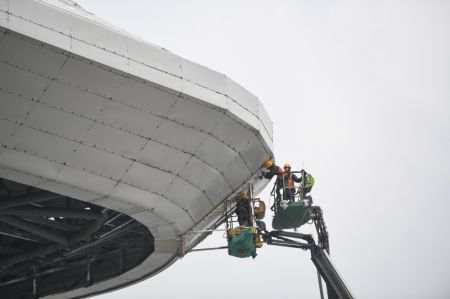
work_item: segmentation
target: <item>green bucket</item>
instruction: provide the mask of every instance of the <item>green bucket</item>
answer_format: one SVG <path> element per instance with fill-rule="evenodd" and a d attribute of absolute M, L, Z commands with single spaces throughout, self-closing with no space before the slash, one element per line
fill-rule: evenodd
<path fill-rule="evenodd" d="M 290 229 L 297 228 L 306 223 L 310 220 L 309 207 L 305 205 L 301 200 L 300 202 L 296 202 L 288 203 L 288 204 L 285 210 L 282 206 L 278 208 L 273 219 L 272 224 L 273 229 Z"/>
<path fill-rule="evenodd" d="M 254 235 L 251 229 L 249 228 L 244 230 L 239 234 L 228 238 L 228 253 L 229 255 L 241 258 L 251 257 L 256 258 L 256 249 L 254 241 Z"/>

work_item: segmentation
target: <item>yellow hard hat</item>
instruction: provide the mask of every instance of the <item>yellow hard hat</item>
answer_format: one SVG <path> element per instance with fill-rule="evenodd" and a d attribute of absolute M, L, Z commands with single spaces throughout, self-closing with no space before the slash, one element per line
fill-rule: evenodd
<path fill-rule="evenodd" d="M 291 168 L 291 165 L 289 163 L 285 163 L 283 167 L 284 168 Z"/>
<path fill-rule="evenodd" d="M 244 199 L 248 199 L 248 192 L 244 191 L 245 192 L 241 192 L 241 198 Z"/>
<path fill-rule="evenodd" d="M 267 160 L 264 164 L 264 167 L 268 169 L 271 167 L 272 167 L 273 163 L 271 160 Z"/>

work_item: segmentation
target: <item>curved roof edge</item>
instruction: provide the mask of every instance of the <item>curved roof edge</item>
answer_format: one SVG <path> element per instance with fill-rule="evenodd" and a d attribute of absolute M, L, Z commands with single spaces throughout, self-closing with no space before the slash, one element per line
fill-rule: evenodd
<path fill-rule="evenodd" d="M 0 25 L 20 33 L 65 50 L 149 81 L 195 98 L 218 107 L 227 111 L 242 123 L 258 131 L 270 151 L 273 152 L 273 131 L 272 122 L 262 103 L 254 95 L 225 75 L 180 57 L 162 48 L 144 41 L 108 23 L 81 9 L 72 7 L 52 0 L 35 0 L 31 1 L 21 0 L 0 0 Z"/>

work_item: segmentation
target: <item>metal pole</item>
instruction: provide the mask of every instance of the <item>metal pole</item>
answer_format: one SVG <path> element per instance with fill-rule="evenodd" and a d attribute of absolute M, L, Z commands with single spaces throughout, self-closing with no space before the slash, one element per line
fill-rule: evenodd
<path fill-rule="evenodd" d="M 194 249 L 190 250 L 190 252 L 199 251 L 217 250 L 222 249 L 228 249 L 228 246 L 220 246 L 222 247 L 218 247 L 206 248 Z"/>
<path fill-rule="evenodd" d="M 91 285 L 92 284 L 91 281 L 91 258 L 89 254 L 87 257 L 86 274 L 86 285 L 87 287 Z"/>
<path fill-rule="evenodd" d="M 22 219 L 12 216 L 0 215 L 0 221 L 8 224 L 15 227 L 26 231 L 44 238 L 55 242 L 64 245 L 68 245 L 68 238 L 65 236 L 48 229 L 46 229 L 28 222 L 22 220 Z"/>
<path fill-rule="evenodd" d="M 319 285 L 320 295 L 321 299 L 324 299 L 323 289 L 322 284 L 322 280 L 320 274 L 320 273 L 316 268 L 318 279 Z"/>
<path fill-rule="evenodd" d="M 35 266 L 33 266 L 33 297 L 34 298 L 36 299 L 39 298 L 38 292 L 38 288 L 37 275 L 37 267 Z"/>

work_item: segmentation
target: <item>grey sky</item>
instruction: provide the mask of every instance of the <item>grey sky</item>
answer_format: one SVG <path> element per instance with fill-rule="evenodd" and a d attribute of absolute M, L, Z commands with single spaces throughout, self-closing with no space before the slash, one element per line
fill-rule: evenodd
<path fill-rule="evenodd" d="M 275 151 L 277 163 L 291 162 L 298 169 L 303 164 L 317 179 L 312 193 L 316 203 L 323 207 L 330 235 L 332 258 L 357 298 L 449 298 L 450 253 L 450 157 L 450 1 L 205 1 L 135 1 L 79 0 L 80 5 L 109 22 L 183 57 L 224 73 L 259 97 L 269 112 L 274 123 Z M 98 297 L 102 299 L 135 298 L 319 298 L 316 273 L 307 252 L 265 246 L 254 261 L 228 257 L 225 252 L 191 253 L 155 277 L 134 286 Z M 224 245 L 225 240 L 219 232 L 200 246 Z M 268 201 L 267 190 L 260 196 Z"/>

